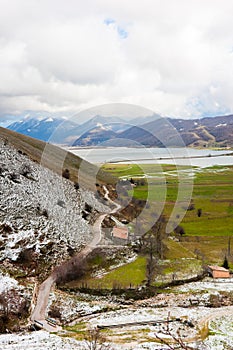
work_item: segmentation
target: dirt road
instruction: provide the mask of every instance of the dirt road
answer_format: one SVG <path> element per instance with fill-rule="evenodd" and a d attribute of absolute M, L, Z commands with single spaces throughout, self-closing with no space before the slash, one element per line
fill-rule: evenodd
<path fill-rule="evenodd" d="M 52 287 L 56 280 L 56 273 L 52 273 L 39 287 L 37 297 L 37 301 L 34 309 L 31 315 L 31 321 L 38 321 L 42 324 L 44 329 L 51 331 L 51 325 L 46 321 L 45 316 L 48 303 L 49 299 L 49 295 Z M 100 215 L 95 222 L 92 227 L 93 237 L 92 241 L 77 255 L 84 259 L 100 242 L 102 237 L 102 232 L 101 228 L 103 220 L 110 213 L 106 213 Z M 109 192 L 105 186 L 103 186 L 105 193 L 105 197 L 109 203 L 114 204 L 115 208 L 110 212 L 112 213 L 116 212 L 120 207 L 120 205 L 114 203 L 109 197 Z M 53 332 L 57 330 L 53 326 L 52 330 Z"/>

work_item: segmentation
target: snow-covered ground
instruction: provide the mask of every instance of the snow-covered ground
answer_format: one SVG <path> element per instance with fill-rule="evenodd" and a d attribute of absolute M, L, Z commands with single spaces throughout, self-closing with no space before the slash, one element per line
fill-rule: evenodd
<path fill-rule="evenodd" d="M 83 344 L 78 344 L 74 339 L 66 338 L 62 338 L 44 331 L 39 331 L 37 332 L 28 333 L 20 334 L 14 334 L 0 335 L 0 350 L 20 350 L 24 349 L 31 350 L 65 350 L 69 349 L 70 350 L 84 350 Z"/>
<path fill-rule="evenodd" d="M 175 289 L 180 291 L 181 292 L 195 292 L 200 291 L 198 292 L 204 291 L 209 292 L 207 293 L 214 292 L 224 291 L 229 292 L 233 292 L 233 278 L 225 279 L 220 279 L 206 278 L 204 281 L 194 282 L 183 285 L 175 288 Z"/>
<path fill-rule="evenodd" d="M 210 323 L 210 334 L 208 338 L 204 341 L 204 345 L 208 348 L 206 349 L 215 350 L 229 350 L 233 349 L 233 315 L 229 315 L 231 316 L 227 316 L 219 318 L 218 318 Z"/>
<path fill-rule="evenodd" d="M 67 250 L 68 245 L 76 250 L 81 246 L 91 241 L 92 235 L 91 229 L 87 220 L 82 217 L 82 213 L 87 203 L 100 212 L 109 210 L 95 198 L 94 193 L 82 189 L 77 191 L 69 180 L 65 179 L 58 175 L 34 162 L 11 146 L 5 144 L 0 139 L 0 198 L 1 202 L 0 219 L 0 261 L 7 259 L 13 261 L 17 260 L 22 249 L 30 249 L 39 254 L 45 254 L 51 251 L 54 255 L 54 251 L 62 257 L 69 257 Z"/>
<path fill-rule="evenodd" d="M 61 312 L 61 321 L 66 324 L 82 316 L 89 315 L 93 314 L 97 312 L 100 312 L 108 307 L 112 307 L 113 308 L 117 306 L 113 303 L 109 303 L 106 299 L 105 303 L 103 300 L 99 301 L 98 298 L 93 298 L 93 300 L 86 301 L 82 300 L 78 297 L 74 296 L 70 296 L 64 293 L 52 293 L 50 297 L 48 309 L 52 310 L 54 307 Z"/>
<path fill-rule="evenodd" d="M 65 338 L 42 331 L 29 333 L 0 335 L 0 350 L 19 350 L 23 349 L 32 350 L 67 350 L 85 350 L 89 349 L 86 341 L 77 341 L 74 339 L 65 337 Z M 141 350 L 145 349 L 152 350 L 161 350 L 161 346 L 156 341 L 155 333 L 162 335 L 155 326 L 149 326 L 149 332 L 150 340 L 146 341 L 143 338 L 140 332 L 145 335 L 145 326 L 141 327 L 126 327 L 122 330 L 114 329 L 115 339 L 111 344 L 111 350 L 119 350 L 123 349 L 128 350 Z M 192 349 L 201 350 L 228 350 L 232 349 L 233 339 L 233 326 L 232 315 L 217 318 L 210 323 L 210 329 L 211 333 L 205 341 L 194 341 L 188 344 L 194 348 Z M 120 316 L 120 312 L 115 316 L 108 315 L 106 323 L 121 322 L 150 319 L 154 317 L 164 317 L 164 313 L 162 310 L 152 313 L 150 309 L 137 311 L 135 309 L 134 312 L 126 311 Z M 198 310 L 194 309 L 185 314 L 190 318 L 197 320 L 207 314 L 211 315 L 211 310 Z M 137 336 L 137 341 L 133 336 L 131 341 L 126 341 L 124 344 L 123 336 L 127 337 L 133 330 Z M 172 316 L 184 315 L 183 309 L 173 310 Z M 102 316 L 97 319 L 103 323 L 105 316 Z M 192 336 L 192 330 L 190 327 L 188 337 Z M 116 341 L 116 338 L 121 338 L 122 336 L 121 342 Z M 168 349 L 164 344 L 163 349 Z M 93 320 L 93 324 L 98 322 Z"/>
<path fill-rule="evenodd" d="M 100 325 L 104 325 L 117 324 L 150 320 L 164 320 L 169 316 L 170 319 L 179 318 L 183 321 L 187 320 L 192 322 L 195 327 L 193 328 L 186 325 L 182 322 L 175 322 L 170 324 L 170 330 L 174 335 L 179 328 L 183 338 L 192 341 L 188 344 L 199 350 L 227 350 L 232 349 L 233 339 L 233 307 L 218 308 L 195 307 L 189 308 L 175 307 L 157 308 L 135 308 L 131 307 L 115 311 L 105 312 L 99 314 L 81 318 L 80 322 L 87 322 L 91 328 Z M 29 333 L 0 335 L 0 350 L 19 350 L 24 349 L 33 350 L 37 350 L 41 349 L 46 350 L 67 350 L 85 350 L 89 348 L 85 341 L 79 341 L 66 337 L 65 338 L 42 331 Z M 111 350 L 141 350 L 145 349 L 152 350 L 161 350 L 161 346 L 156 341 L 156 334 L 162 336 L 161 331 L 161 325 L 158 324 L 154 325 L 132 326 L 126 326 L 119 328 L 110 329 L 110 333 L 105 333 L 107 340 L 111 345 Z M 199 331 L 208 319 L 210 322 L 210 334 L 203 342 L 195 339 Z M 73 308 L 72 303 L 67 306 Z M 162 327 L 166 330 L 166 324 Z M 165 345 L 162 349 L 168 349 Z"/>
<path fill-rule="evenodd" d="M 20 287 L 15 279 L 12 278 L 7 275 L 2 275 L 4 274 L 0 273 L 0 294 L 8 291 L 12 289 L 19 289 Z"/>

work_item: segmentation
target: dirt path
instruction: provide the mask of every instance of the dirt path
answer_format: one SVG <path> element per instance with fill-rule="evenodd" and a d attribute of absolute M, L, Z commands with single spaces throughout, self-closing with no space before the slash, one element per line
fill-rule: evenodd
<path fill-rule="evenodd" d="M 44 329 L 51 331 L 51 325 L 46 321 L 45 316 L 48 303 L 49 299 L 49 295 L 52 287 L 56 280 L 56 273 L 52 273 L 40 286 L 38 290 L 37 301 L 34 309 L 31 315 L 31 321 L 38 321 L 42 324 Z M 99 244 L 102 238 L 102 232 L 101 228 L 104 218 L 110 213 L 106 213 L 100 215 L 97 219 L 92 227 L 93 239 L 77 256 L 84 258 Z M 105 186 L 103 186 L 105 193 L 104 197 L 112 204 L 116 207 L 110 212 L 112 213 L 116 212 L 120 207 L 120 205 L 114 203 L 109 197 L 109 192 Z M 52 332 L 57 330 L 61 327 L 52 327 Z"/>
<path fill-rule="evenodd" d="M 203 329 L 206 330 L 208 333 L 209 329 L 209 323 L 214 319 L 221 317 L 228 316 L 232 316 L 233 314 L 233 306 L 227 306 L 223 308 L 220 309 L 222 310 L 217 310 L 212 312 L 201 319 L 198 325 L 198 326 L 201 332 Z"/>

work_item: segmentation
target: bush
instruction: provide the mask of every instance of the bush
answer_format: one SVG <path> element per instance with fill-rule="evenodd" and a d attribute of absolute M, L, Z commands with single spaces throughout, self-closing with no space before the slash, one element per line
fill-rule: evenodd
<path fill-rule="evenodd" d="M 75 182 L 74 184 L 74 188 L 77 190 L 79 190 L 80 187 L 78 182 Z"/>
<path fill-rule="evenodd" d="M 20 183 L 19 178 L 19 177 L 16 173 L 12 173 L 10 174 L 9 175 L 9 179 L 14 182 L 16 183 Z"/>
<path fill-rule="evenodd" d="M 47 218 L 49 217 L 48 210 L 47 209 L 43 209 L 41 213 L 41 215 L 42 215 Z"/>
<path fill-rule="evenodd" d="M 49 317 L 54 318 L 61 319 L 61 312 L 59 308 L 57 306 L 53 305 L 50 309 L 50 311 L 48 313 Z"/>
<path fill-rule="evenodd" d="M 26 165 L 23 165 L 20 171 L 20 174 L 25 177 L 28 178 L 29 176 L 32 172 L 31 168 L 29 167 L 31 166 L 24 164 Z"/>
<path fill-rule="evenodd" d="M 63 170 L 62 175 L 64 178 L 69 179 L 70 177 L 70 173 L 69 168 L 68 170 L 67 168 Z"/>
<path fill-rule="evenodd" d="M 185 231 L 183 227 L 179 225 L 174 229 L 174 231 L 175 233 L 181 235 L 182 237 L 185 233 Z"/>
<path fill-rule="evenodd" d="M 195 207 L 194 203 L 190 203 L 187 209 L 189 211 L 191 211 L 195 209 Z"/>

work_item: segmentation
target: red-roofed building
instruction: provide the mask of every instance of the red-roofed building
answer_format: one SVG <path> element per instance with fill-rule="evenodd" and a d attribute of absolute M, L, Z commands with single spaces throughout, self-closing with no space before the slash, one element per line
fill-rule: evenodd
<path fill-rule="evenodd" d="M 126 227 L 114 227 L 112 233 L 112 237 L 124 240 L 128 240 L 129 232 L 128 233 L 128 228 Z"/>
<path fill-rule="evenodd" d="M 225 269 L 224 267 L 214 266 L 208 266 L 208 271 L 214 279 L 215 278 L 230 278 L 230 274 L 229 270 Z"/>

